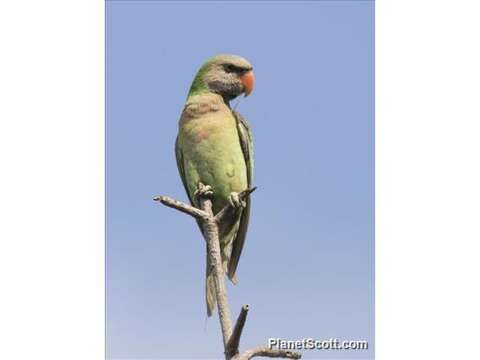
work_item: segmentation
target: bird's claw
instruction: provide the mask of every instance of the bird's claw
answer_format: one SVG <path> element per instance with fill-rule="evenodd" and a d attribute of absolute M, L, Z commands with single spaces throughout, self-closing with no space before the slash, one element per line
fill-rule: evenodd
<path fill-rule="evenodd" d="M 207 198 L 209 198 L 213 196 L 213 191 L 211 186 L 209 185 L 204 185 L 204 184 L 200 182 L 198 185 L 197 189 L 194 193 L 194 196 L 198 198 L 202 197 Z"/>
<path fill-rule="evenodd" d="M 239 194 L 240 193 L 235 192 L 231 192 L 228 198 L 229 202 L 232 207 L 236 209 L 240 208 L 244 208 L 246 207 L 246 203 L 245 201 L 240 199 Z"/>

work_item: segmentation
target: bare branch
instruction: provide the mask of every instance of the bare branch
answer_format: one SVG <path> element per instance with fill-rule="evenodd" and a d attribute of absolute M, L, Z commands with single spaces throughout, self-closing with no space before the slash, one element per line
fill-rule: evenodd
<path fill-rule="evenodd" d="M 271 349 L 266 346 L 259 346 L 254 348 L 253 348 L 242 353 L 232 358 L 232 360 L 248 360 L 254 357 L 264 357 L 277 358 L 296 359 L 300 359 L 302 354 L 287 350 Z"/>
<path fill-rule="evenodd" d="M 247 316 L 248 315 L 249 305 L 243 305 L 242 307 L 231 336 L 229 340 L 227 345 L 226 350 L 227 355 L 231 357 L 235 355 L 239 352 L 239 346 L 240 340 Z"/>
<path fill-rule="evenodd" d="M 223 340 L 225 350 L 232 332 L 231 317 L 226 288 L 225 283 L 225 278 L 222 264 L 218 225 L 215 221 L 214 218 L 211 200 L 205 197 L 200 197 L 199 200 L 201 208 L 208 216 L 202 223 L 203 232 L 207 245 L 209 260 L 212 267 L 212 271 L 215 287 L 215 292 Z"/>
<path fill-rule="evenodd" d="M 220 235 L 222 228 L 223 221 L 227 218 L 235 215 L 236 209 L 230 204 L 226 205 L 221 211 L 214 215 L 212 206 L 212 202 L 209 197 L 211 194 L 211 188 L 207 185 L 199 184 L 198 194 L 196 195 L 200 206 L 200 209 L 165 196 L 156 196 L 154 200 L 187 214 L 195 218 L 200 222 L 203 235 L 207 243 L 208 258 L 213 276 L 215 287 L 215 293 L 223 339 L 226 360 L 247 360 L 259 356 L 275 358 L 300 359 L 302 355 L 291 351 L 271 349 L 265 346 L 258 346 L 239 354 L 239 343 L 246 320 L 249 308 L 248 304 L 243 306 L 233 330 L 225 283 L 225 277 L 222 262 L 220 243 Z M 239 198 L 242 202 L 257 188 L 255 188 L 245 190 L 239 193 Z"/>
<path fill-rule="evenodd" d="M 195 207 L 168 197 L 164 196 L 157 196 L 152 199 L 155 201 L 161 202 L 164 205 L 173 208 L 189 215 L 198 219 L 202 220 L 206 219 L 209 215 L 205 212 Z"/>

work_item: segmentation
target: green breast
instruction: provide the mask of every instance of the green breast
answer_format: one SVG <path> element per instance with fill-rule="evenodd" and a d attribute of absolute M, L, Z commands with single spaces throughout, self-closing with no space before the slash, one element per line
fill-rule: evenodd
<path fill-rule="evenodd" d="M 213 203 L 215 213 L 226 205 L 231 192 L 240 192 L 248 187 L 246 166 L 238 135 L 236 122 L 229 109 L 227 108 L 205 113 L 200 116 L 192 118 L 181 123 L 179 135 L 179 144 L 182 150 L 186 181 L 190 195 L 192 196 L 199 182 L 212 186 L 214 194 Z"/>

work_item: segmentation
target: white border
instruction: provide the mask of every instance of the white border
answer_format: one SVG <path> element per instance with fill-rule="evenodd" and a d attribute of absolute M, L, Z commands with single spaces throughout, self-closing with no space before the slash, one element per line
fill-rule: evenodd
<path fill-rule="evenodd" d="M 381 1 L 377 2 L 376 25 L 376 302 L 376 322 L 377 360 L 430 359 L 480 359 L 479 326 L 480 190 L 480 48 L 478 44 L 480 3 L 476 1 Z"/>
<path fill-rule="evenodd" d="M 0 359 L 96 360 L 104 358 L 104 83 L 104 3 L 98 0 L 67 1 L 23 0 L 2 2 L 0 12 L 0 112 L 0 172 Z"/>

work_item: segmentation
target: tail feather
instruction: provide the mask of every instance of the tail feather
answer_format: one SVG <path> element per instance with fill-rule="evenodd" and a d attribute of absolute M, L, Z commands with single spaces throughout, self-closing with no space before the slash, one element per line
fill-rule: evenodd
<path fill-rule="evenodd" d="M 222 263 L 223 273 L 228 275 L 229 279 L 236 285 L 238 281 L 235 274 L 228 274 L 228 265 L 230 260 L 232 249 L 232 245 L 233 241 L 237 235 L 238 230 L 239 226 L 239 220 L 230 230 L 227 234 L 221 234 L 220 244 L 221 250 Z M 212 271 L 212 267 L 209 259 L 208 250 L 207 246 L 206 274 L 206 296 L 207 314 L 209 318 L 215 309 L 216 305 L 215 285 Z"/>
<path fill-rule="evenodd" d="M 207 249 L 206 272 L 206 294 L 207 314 L 209 318 L 215 309 L 216 305 L 216 300 L 215 285 L 214 278 L 211 265 L 208 254 L 208 247 Z M 229 260 L 225 259 L 223 251 L 222 252 L 222 265 L 224 275 L 227 271 L 228 261 Z"/>
<path fill-rule="evenodd" d="M 215 309 L 216 303 L 215 286 L 214 281 L 211 264 L 210 263 L 208 254 L 208 250 L 207 250 L 206 273 L 206 298 L 207 312 L 207 316 L 210 317 Z"/>

